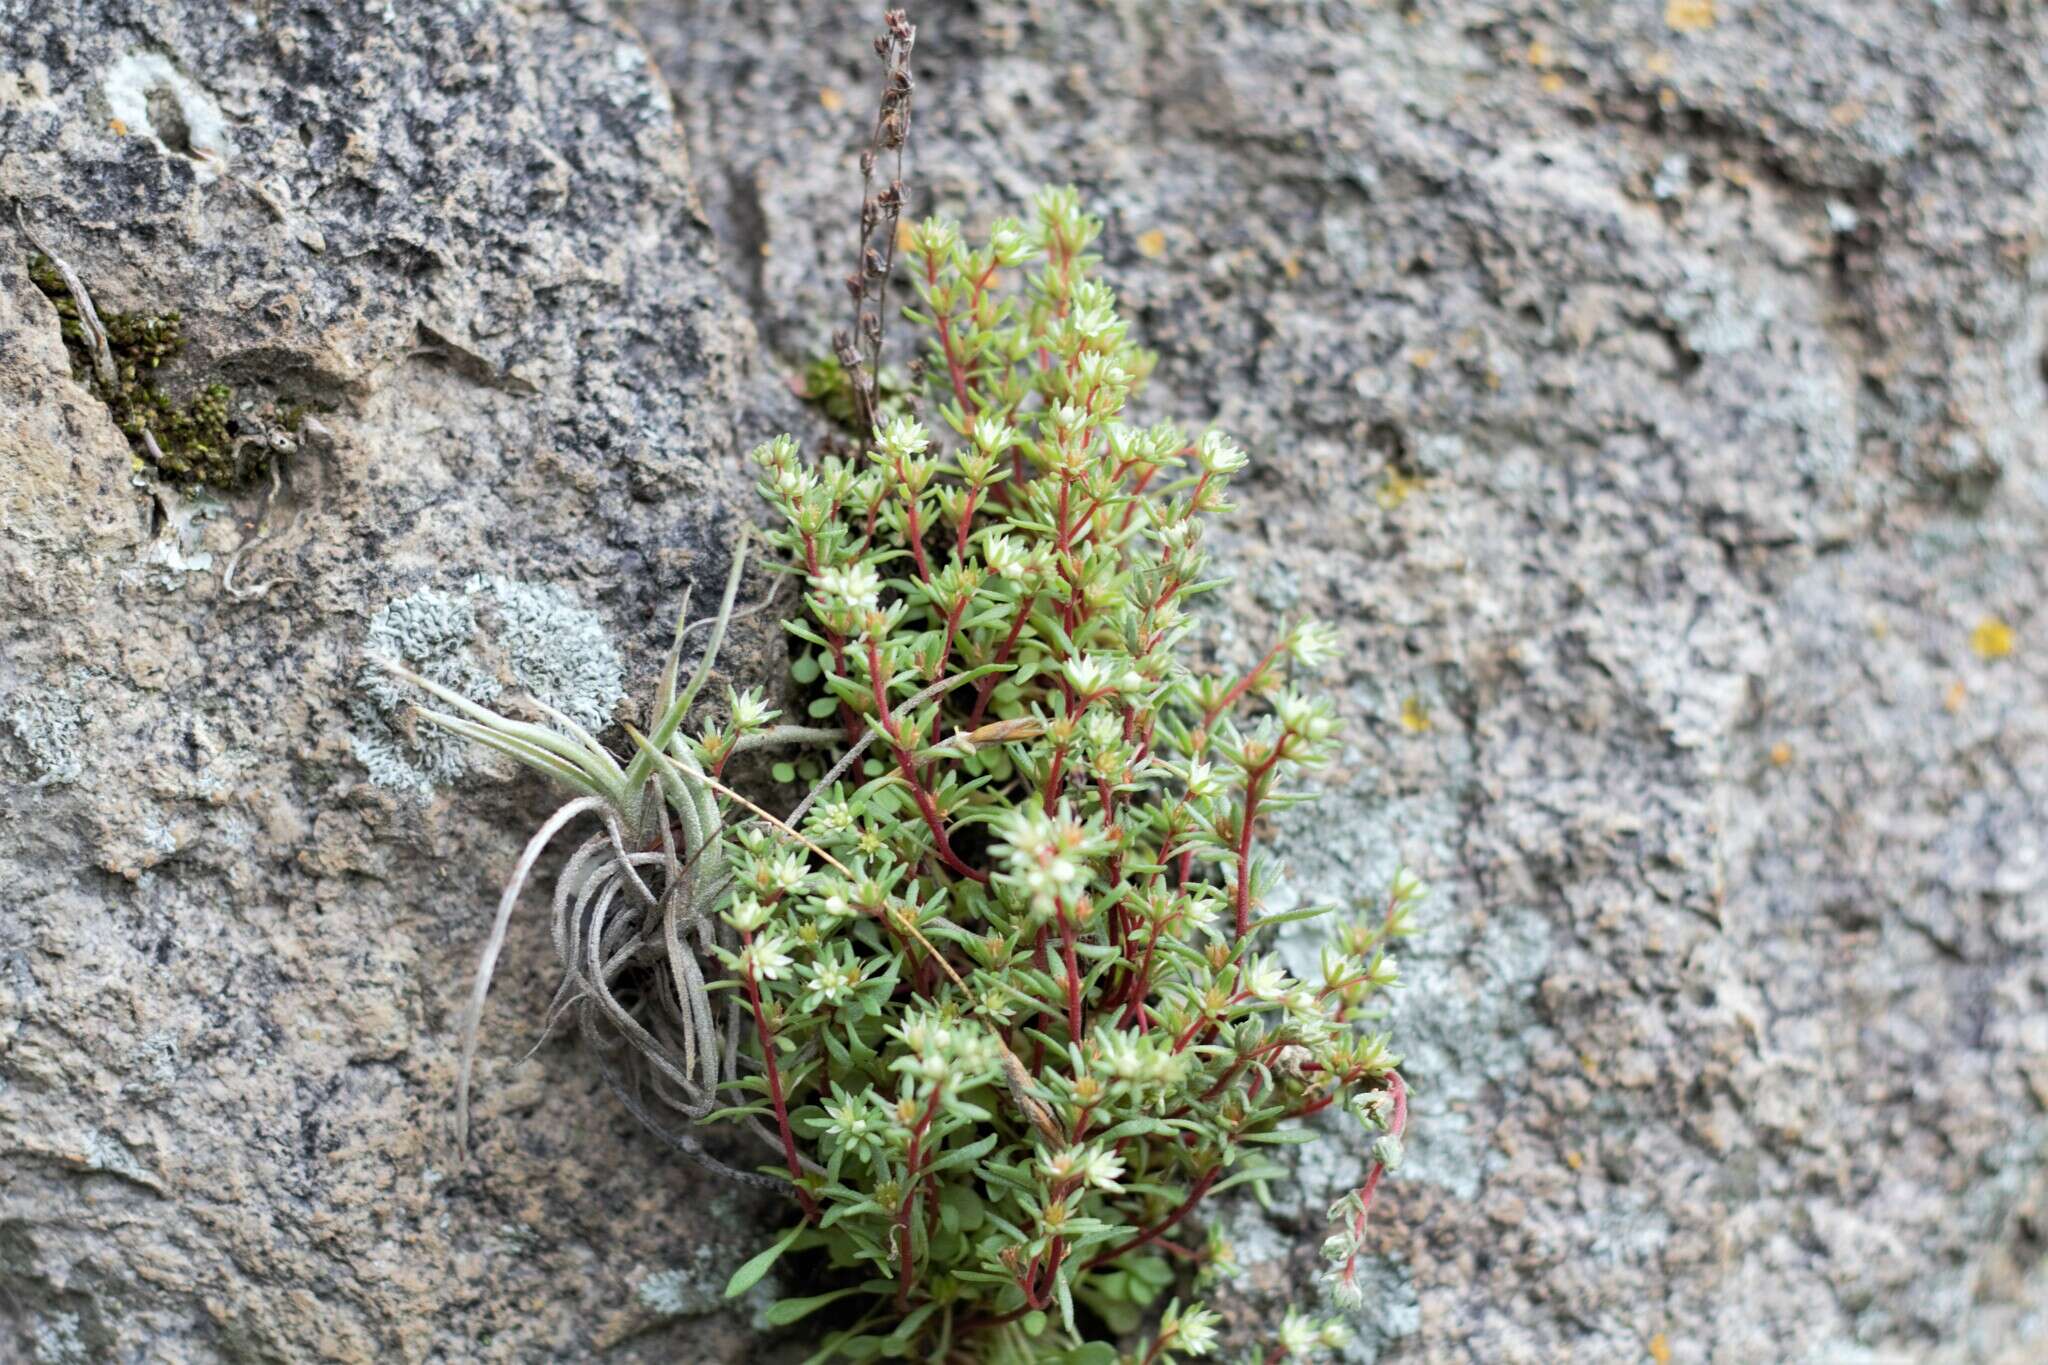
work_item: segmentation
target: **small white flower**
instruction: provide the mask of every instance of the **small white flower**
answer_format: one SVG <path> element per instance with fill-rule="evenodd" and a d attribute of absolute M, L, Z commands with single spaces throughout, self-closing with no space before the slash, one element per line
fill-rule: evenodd
<path fill-rule="evenodd" d="M 985 413 L 976 417 L 971 430 L 971 439 L 974 446 L 985 454 L 998 455 L 1006 452 L 1016 439 L 1015 429 L 998 417 Z"/>
<path fill-rule="evenodd" d="M 930 253 L 943 259 L 950 256 L 958 247 L 960 240 L 959 225 L 952 220 L 939 217 L 929 217 L 913 227 L 911 242 L 913 249 Z"/>
<path fill-rule="evenodd" d="M 883 454 L 891 458 L 907 458 L 921 455 L 929 446 L 929 436 L 923 425 L 915 419 L 907 416 L 898 416 L 891 419 L 877 434 L 878 447 Z"/>
<path fill-rule="evenodd" d="M 743 933 L 755 932 L 768 924 L 772 911 L 758 899 L 752 896 L 738 896 L 725 914 L 726 921 L 736 930 Z"/>
<path fill-rule="evenodd" d="M 1014 581 L 1024 576 L 1029 566 L 1029 556 L 1014 537 L 1001 533 L 989 535 L 982 543 L 983 559 L 990 573 L 1005 580 Z"/>
<path fill-rule="evenodd" d="M 791 940 L 777 931 L 758 938 L 744 950 L 743 955 L 757 978 L 766 981 L 779 981 L 794 963 L 787 950 L 791 945 Z"/>
<path fill-rule="evenodd" d="M 1318 1328 L 1297 1310 L 1290 1308 L 1286 1313 L 1278 1331 L 1279 1344 L 1291 1355 L 1303 1355 L 1318 1344 Z"/>
<path fill-rule="evenodd" d="M 805 856 L 798 850 L 785 850 L 777 855 L 769 865 L 770 876 L 775 888 L 784 893 L 793 892 L 801 886 L 810 873 Z"/>
<path fill-rule="evenodd" d="M 1219 1315 L 1199 1305 L 1192 1305 L 1180 1315 L 1174 1329 L 1173 1344 L 1177 1352 L 1194 1357 L 1205 1356 L 1215 1349 L 1218 1342 L 1218 1330 L 1221 1320 Z"/>
<path fill-rule="evenodd" d="M 1296 627 L 1291 642 L 1291 652 L 1296 662 L 1306 669 L 1319 670 L 1337 657 L 1340 642 L 1334 628 L 1321 621 L 1305 620 Z"/>
<path fill-rule="evenodd" d="M 1067 660 L 1063 666 L 1067 680 L 1075 691 L 1085 696 L 1096 694 L 1106 689 L 1112 674 L 1110 664 L 1098 655 L 1085 655 L 1079 658 Z"/>
<path fill-rule="evenodd" d="M 881 587 L 879 575 L 871 565 L 864 561 L 825 570 L 813 580 L 814 589 L 826 602 L 861 610 L 870 610 L 878 606 Z"/>
<path fill-rule="evenodd" d="M 1030 234 L 1015 217 L 1004 217 L 990 227 L 988 235 L 988 248 L 997 262 L 1002 265 L 1013 266 L 1027 259 L 1031 250 Z"/>
<path fill-rule="evenodd" d="M 1086 1183 L 1096 1189 L 1113 1193 L 1122 1193 L 1121 1178 L 1125 1171 L 1125 1164 L 1121 1157 L 1104 1148 L 1092 1148 L 1083 1161 L 1082 1168 Z"/>
<path fill-rule="evenodd" d="M 727 689 L 733 726 L 736 731 L 746 731 L 760 728 L 779 715 L 778 711 L 768 706 L 758 689 L 750 689 L 742 693 Z"/>
<path fill-rule="evenodd" d="M 1247 970 L 1243 988 L 1252 995 L 1262 999 L 1275 1000 L 1285 995 L 1293 983 L 1280 962 L 1272 956 L 1261 956 L 1253 960 Z"/>
<path fill-rule="evenodd" d="M 1212 429 L 1204 434 L 1197 446 L 1196 459 L 1204 471 L 1220 475 L 1231 475 L 1244 468 L 1249 463 L 1249 457 L 1243 449 L 1221 433 Z"/>

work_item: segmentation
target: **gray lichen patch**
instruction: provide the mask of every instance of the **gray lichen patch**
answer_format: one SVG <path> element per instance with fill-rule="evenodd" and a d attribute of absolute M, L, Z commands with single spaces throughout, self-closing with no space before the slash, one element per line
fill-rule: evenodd
<path fill-rule="evenodd" d="M 471 768 L 468 747 L 461 741 L 435 729 L 411 724 L 406 710 L 414 701 L 399 683 L 372 665 L 366 665 L 357 680 L 361 695 L 351 705 L 351 748 L 374 782 L 425 800 L 440 786 L 464 775 Z M 423 676 L 481 702 L 494 698 L 503 688 L 470 650 L 477 622 L 466 599 L 430 588 L 392 601 L 372 616 L 365 653 L 405 663 Z"/>
<path fill-rule="evenodd" d="M 37 1365 L 82 1365 L 92 1359 L 84 1335 L 82 1321 L 77 1313 L 58 1312 L 37 1318 L 30 1331 L 31 1350 Z"/>
<path fill-rule="evenodd" d="M 1489 1165 L 1498 1159 L 1474 1131 L 1472 1111 L 1483 1103 L 1488 1089 L 1528 1066 L 1530 1037 L 1540 1026 L 1534 993 L 1551 955 L 1548 926 L 1533 910 L 1497 911 L 1481 929 L 1438 894 L 1419 913 L 1420 933 L 1397 948 L 1403 986 L 1391 1007 L 1392 1028 L 1412 1087 L 1412 1132 L 1399 1179 L 1429 1181 L 1468 1201 L 1476 1195 Z M 1267 908 L 1278 913 L 1313 904 L 1336 904 L 1340 914 L 1373 904 L 1403 864 L 1426 876 L 1454 867 L 1459 809 L 1451 793 L 1413 800 L 1387 800 L 1362 784 L 1323 796 L 1318 803 L 1285 819 L 1279 844 L 1289 877 Z M 1340 1142 L 1303 1149 L 1302 1196 L 1309 1203 L 1333 1197 L 1363 1167 L 1367 1137 L 1356 1125 L 1346 1125 Z M 1319 973 L 1319 954 L 1336 916 L 1284 926 L 1277 947 L 1292 972 L 1313 980 Z"/>
<path fill-rule="evenodd" d="M 0 713 L 5 733 L 0 735 L 0 772 L 17 773 L 35 786 L 76 781 L 83 770 L 87 715 L 78 699 L 66 692 L 24 688 L 9 697 Z"/>
<path fill-rule="evenodd" d="M 696 1317 L 724 1307 L 723 1289 L 730 1270 L 718 1263 L 709 1246 L 694 1248 L 689 1264 L 673 1266 L 650 1274 L 636 1285 L 634 1293 L 639 1306 L 659 1318 Z"/>
<path fill-rule="evenodd" d="M 624 665 L 600 618 L 558 587 L 476 574 L 456 593 L 427 588 L 389 602 L 372 616 L 364 655 L 401 661 L 427 678 L 483 704 L 511 690 L 548 704 L 589 730 L 602 730 L 623 694 Z M 430 726 L 414 724 L 409 710 L 425 698 L 368 663 L 358 676 L 359 697 L 351 705 L 351 748 L 375 783 L 421 798 L 471 772 L 477 762 L 471 745 Z"/>
<path fill-rule="evenodd" d="M 587 729 L 597 731 L 609 724 L 612 711 L 623 697 L 623 664 L 607 630 L 595 614 L 579 606 L 567 592 L 553 585 L 529 583 L 500 576 L 474 575 L 463 590 L 473 597 L 483 593 L 495 604 L 499 622 L 491 637 L 505 656 L 505 665 L 520 687 L 553 706 Z"/>

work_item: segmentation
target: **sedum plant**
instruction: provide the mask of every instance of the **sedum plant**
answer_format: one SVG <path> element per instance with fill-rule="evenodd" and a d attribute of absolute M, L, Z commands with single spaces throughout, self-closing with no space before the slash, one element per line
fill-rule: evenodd
<path fill-rule="evenodd" d="M 785 435 L 751 454 L 776 525 L 764 537 L 802 600 L 787 628 L 811 725 L 787 725 L 758 691 L 728 692 L 717 723 L 690 728 L 743 580 L 743 544 L 715 615 L 679 629 L 646 721 L 624 758 L 560 712 L 510 716 L 385 661 L 437 701 L 420 716 L 548 775 L 571 795 L 528 843 L 498 908 L 465 1016 L 457 1131 L 462 1134 L 488 982 L 521 892 L 551 840 L 579 819 L 597 826 L 556 874 L 552 933 L 564 980 L 551 1016 L 573 1018 L 612 1087 L 634 1114 L 696 1160 L 792 1200 L 792 1222 L 730 1279 L 729 1295 L 747 1292 L 783 1257 L 804 1259 L 807 1292 L 772 1303 L 769 1324 L 807 1323 L 813 1359 L 1155 1364 L 1216 1354 L 1222 1318 L 1186 1297 L 1225 1258 L 1197 1229 L 1216 1196 L 1292 1178 L 1274 1149 L 1325 1136 L 1317 1115 L 1343 1115 L 1371 1138 L 1359 1185 L 1330 1210 L 1328 1291 L 1338 1309 L 1357 1307 L 1366 1218 L 1382 1177 L 1400 1161 L 1407 1093 L 1382 1023 L 1422 884 L 1402 874 L 1373 906 L 1266 912 L 1277 869 L 1258 844 L 1260 817 L 1305 798 L 1288 784 L 1332 753 L 1334 707 L 1306 681 L 1335 651 L 1334 633 L 1311 620 L 1271 624 L 1271 644 L 1248 672 L 1230 676 L 1191 667 L 1192 605 L 1211 588 L 1201 542 L 1247 455 L 1224 435 L 1126 419 L 1154 359 L 1132 343 L 1090 250 L 1101 229 L 1071 188 L 1041 192 L 1028 222 L 1004 218 L 975 246 L 944 218 L 897 230 L 901 180 L 875 190 L 875 167 L 908 133 L 910 27 L 895 14 L 878 48 L 887 73 L 864 201 L 855 329 L 835 346 L 833 388 L 861 441 L 813 462 Z M 915 286 L 923 348 L 902 391 L 881 386 L 881 296 L 899 248 Z M 803 745 L 822 780 L 779 815 L 727 785 L 737 755 Z M 1344 1344 L 1343 1319 L 1291 1309 L 1248 1360 L 1313 1360 Z M 1296 978 L 1273 950 L 1277 925 L 1326 915 L 1335 921 L 1316 972 Z M 692 1125 L 760 1144 L 753 1170 L 706 1151 Z M 680 668 L 687 633 L 712 630 L 687 682 Z"/>
<path fill-rule="evenodd" d="M 930 219 L 905 231 L 933 427 L 907 415 L 886 419 L 862 455 L 807 463 L 786 436 L 752 455 L 781 524 L 768 538 L 804 586 L 796 676 L 817 691 L 810 710 L 872 754 L 857 777 L 831 774 L 788 832 L 742 830 L 733 853 L 738 888 L 724 915 L 743 945 L 722 958 L 750 1002 L 762 1064 L 725 1113 L 774 1123 L 805 1220 L 789 1244 L 818 1247 L 848 1283 L 804 1306 L 845 1298 L 855 1319 L 827 1342 L 844 1355 L 1013 1360 L 1116 1358 L 1085 1327 L 1129 1328 L 1201 1250 L 1185 1223 L 1214 1194 L 1287 1176 L 1270 1149 L 1317 1135 L 1297 1122 L 1329 1108 L 1346 1111 L 1378 1139 L 1371 1171 L 1337 1210 L 1328 1250 L 1336 1298 L 1355 1304 L 1364 1214 L 1383 1169 L 1397 1163 L 1406 1099 L 1377 1002 L 1398 979 L 1390 945 L 1408 933 L 1421 884 L 1401 877 L 1384 904 L 1338 930 L 1314 980 L 1295 979 L 1270 949 L 1275 925 L 1330 912 L 1261 913 L 1276 870 L 1256 846 L 1258 817 L 1300 799 L 1285 783 L 1328 758 L 1336 726 L 1330 701 L 1297 681 L 1331 657 L 1334 634 L 1311 621 L 1281 627 L 1259 663 L 1237 678 L 1190 670 L 1190 603 L 1206 590 L 1201 531 L 1247 458 L 1228 438 L 1124 420 L 1153 360 L 1131 342 L 1089 249 L 1101 229 L 1070 188 L 1041 193 L 1030 223 L 1003 219 L 974 247 L 949 220 Z M 1212 1337 L 1205 1312 L 1173 1307 L 1136 1358 L 1202 1355 Z M 1343 1330 L 1294 1318 L 1271 1358 L 1307 1356 Z"/>
<path fill-rule="evenodd" d="M 1310 1116 L 1342 1111 L 1375 1139 L 1359 1188 L 1332 1209 L 1330 1289 L 1338 1305 L 1356 1305 L 1365 1215 L 1384 1171 L 1398 1164 L 1407 1101 L 1380 1007 L 1422 886 L 1403 875 L 1382 902 L 1338 924 L 1314 976 L 1297 979 L 1271 949 L 1277 924 L 1336 911 L 1264 912 L 1277 871 L 1257 840 L 1259 817 L 1303 798 L 1287 782 L 1329 757 L 1336 727 L 1331 703 L 1302 680 L 1332 656 L 1333 633 L 1310 620 L 1280 626 L 1257 664 L 1235 677 L 1190 668 L 1191 603 L 1207 590 L 1201 534 L 1247 457 L 1225 436 L 1124 420 L 1152 360 L 1131 343 L 1089 249 L 1101 228 L 1063 188 L 1039 195 L 1032 222 L 999 221 L 977 248 L 941 218 L 905 232 L 926 342 L 924 415 L 888 418 L 859 454 L 807 462 L 787 436 L 752 453 L 779 524 L 766 538 L 802 589 L 803 615 L 787 623 L 815 726 L 784 726 L 757 692 L 728 694 L 724 720 L 691 736 L 683 722 L 708 675 L 740 581 L 740 556 L 695 676 L 679 686 L 680 635 L 656 696 L 651 727 L 624 761 L 564 715 L 520 722 L 407 673 L 444 704 L 421 715 L 550 775 L 575 795 L 530 843 L 499 910 L 465 1022 L 464 1098 L 485 989 L 521 886 L 548 841 L 579 816 L 599 824 L 557 878 L 554 933 L 565 976 L 557 1010 L 574 1013 L 625 1102 L 699 1158 L 718 1163 L 662 1117 L 754 1130 L 767 1160 L 742 1177 L 787 1191 L 797 1216 L 783 1237 L 733 1277 L 741 1293 L 782 1254 L 810 1254 L 832 1287 L 773 1305 L 771 1323 L 825 1313 L 817 1358 L 1110 1362 L 1120 1338 L 1146 1363 L 1206 1355 L 1218 1340 L 1215 1315 L 1175 1300 L 1139 1335 L 1152 1307 L 1210 1254 L 1191 1230 L 1206 1202 L 1233 1188 L 1289 1178 L 1272 1149 L 1317 1138 Z M 723 779 L 735 754 L 786 743 L 838 748 L 831 770 L 797 807 L 778 816 L 738 796 Z M 1258 1359 L 1306 1359 L 1342 1340 L 1342 1322 L 1291 1314 Z"/>

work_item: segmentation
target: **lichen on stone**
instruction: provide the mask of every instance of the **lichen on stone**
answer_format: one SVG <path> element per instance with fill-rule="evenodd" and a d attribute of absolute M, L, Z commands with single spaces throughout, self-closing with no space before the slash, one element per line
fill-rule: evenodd
<path fill-rule="evenodd" d="M 485 593 L 497 607 L 498 625 L 491 638 L 504 655 L 507 669 L 520 686 L 592 731 L 604 729 L 623 694 L 623 663 L 602 621 L 560 588 L 544 583 L 527 583 L 501 576 L 476 575 L 466 582 L 464 591 L 473 597 Z"/>
<path fill-rule="evenodd" d="M 74 782 L 83 770 L 84 712 L 76 698 L 57 692 L 25 689 L 12 694 L 0 716 L 13 742 L 0 747 L 0 757 L 7 767 L 25 773 L 34 786 Z"/>
<path fill-rule="evenodd" d="M 406 720 L 409 701 L 389 676 L 367 665 L 358 676 L 359 696 L 352 706 L 352 749 L 375 783 L 427 799 L 436 787 L 463 776 L 471 768 L 468 748 L 460 741 L 432 727 L 413 727 Z M 496 697 L 503 687 L 469 648 L 476 631 L 476 616 L 467 598 L 429 588 L 388 602 L 370 619 L 366 654 L 402 661 L 424 676 L 480 702 Z"/>
<path fill-rule="evenodd" d="M 661 1318 L 698 1316 L 715 1310 L 723 1305 L 722 1282 L 714 1270 L 701 1267 L 674 1267 L 651 1274 L 635 1287 L 635 1297 L 643 1308 Z"/>
<path fill-rule="evenodd" d="M 81 1318 L 75 1313 L 60 1312 L 39 1318 L 31 1334 L 32 1349 L 38 1365 L 82 1365 L 90 1358 L 82 1332 Z"/>
<path fill-rule="evenodd" d="M 624 664 L 600 618 L 558 587 L 479 573 L 466 580 L 460 593 L 428 588 L 390 601 L 372 616 L 364 654 L 399 661 L 431 680 L 481 703 L 498 697 L 509 687 L 548 705 L 591 731 L 604 729 L 623 694 Z M 353 752 L 375 783 L 423 799 L 473 770 L 473 748 L 433 727 L 410 724 L 411 697 L 387 674 L 367 663 L 358 677 L 359 694 L 351 708 Z"/>

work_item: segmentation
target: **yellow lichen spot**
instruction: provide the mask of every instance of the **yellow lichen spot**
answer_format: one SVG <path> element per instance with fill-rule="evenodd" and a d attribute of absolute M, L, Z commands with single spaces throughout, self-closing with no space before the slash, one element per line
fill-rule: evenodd
<path fill-rule="evenodd" d="M 845 100 L 842 94 L 834 88 L 824 87 L 818 90 L 818 101 L 825 110 L 832 113 L 840 112 L 845 106 Z"/>
<path fill-rule="evenodd" d="M 1503 384 L 1502 376 L 1496 371 L 1489 369 L 1484 376 L 1485 386 L 1490 390 L 1499 390 Z"/>
<path fill-rule="evenodd" d="M 1717 18 L 1714 0 L 1667 0 L 1665 8 L 1665 20 L 1669 28 L 1677 32 L 1695 32 L 1713 28 Z"/>
<path fill-rule="evenodd" d="M 1978 623 L 1971 633 L 1970 640 L 1972 648 L 1981 659 L 1988 661 L 2004 658 L 2012 653 L 2015 641 L 2013 629 L 2004 621 L 1996 617 L 1986 617 Z"/>
<path fill-rule="evenodd" d="M 1829 108 L 1829 117 L 1836 126 L 1847 128 L 1862 120 L 1865 108 L 1861 101 L 1852 98 L 1839 103 Z"/>
<path fill-rule="evenodd" d="M 128 128 L 124 121 L 118 118 L 109 118 L 109 127 L 116 136 L 127 136 Z"/>
<path fill-rule="evenodd" d="M 1793 749 L 1786 741 L 1779 741 L 1772 746 L 1769 752 L 1769 757 L 1772 764 L 1778 767 L 1784 767 L 1790 764 L 1793 758 Z"/>
<path fill-rule="evenodd" d="M 1167 242 L 1163 231 L 1155 228 L 1140 234 L 1136 240 L 1136 244 L 1141 254 L 1152 259 L 1162 258 L 1166 252 Z"/>
<path fill-rule="evenodd" d="M 1411 733 L 1422 733 L 1428 731 L 1433 727 L 1428 711 L 1420 698 L 1411 695 L 1402 701 L 1400 716 L 1400 722 L 1403 728 Z"/>
<path fill-rule="evenodd" d="M 1526 51 L 1526 61 L 1533 67 L 1541 68 L 1549 66 L 1555 57 L 1551 50 L 1542 40 L 1531 41 Z"/>
<path fill-rule="evenodd" d="M 1679 107 L 1680 102 L 1677 93 L 1669 87 L 1664 87 L 1658 91 L 1658 101 L 1660 109 L 1667 113 L 1675 112 Z"/>
<path fill-rule="evenodd" d="M 1566 88 L 1567 82 L 1561 74 L 1554 72 L 1548 72 L 1543 75 L 1539 82 L 1539 87 L 1544 93 L 1554 95 L 1560 93 Z"/>
<path fill-rule="evenodd" d="M 1644 63 L 1644 71 L 1652 77 L 1661 78 L 1668 76 L 1674 68 L 1674 62 L 1671 53 L 1660 51 L 1651 54 Z"/>
<path fill-rule="evenodd" d="M 1652 1336 L 1648 1344 L 1649 1354 L 1657 1365 L 1669 1365 L 1671 1358 L 1671 1350 L 1666 1335 L 1661 1332 Z"/>
<path fill-rule="evenodd" d="M 1389 468 L 1381 485 L 1374 493 L 1375 500 L 1382 509 L 1390 512 L 1401 506 L 1412 494 L 1425 486 L 1425 480 L 1408 476 Z"/>
<path fill-rule="evenodd" d="M 1565 1163 L 1572 1171 L 1578 1171 L 1583 1168 L 1585 1161 L 1583 1153 L 1575 1149 L 1567 1151 L 1564 1156 Z"/>
<path fill-rule="evenodd" d="M 1419 348 L 1409 353 L 1408 360 L 1413 367 L 1419 370 L 1429 369 L 1436 361 L 1438 357 L 1437 351 L 1432 348 Z"/>
<path fill-rule="evenodd" d="M 1298 256 L 1290 254 L 1282 259 L 1281 264 L 1282 271 L 1290 281 L 1299 280 L 1303 273 L 1303 267 Z"/>
<path fill-rule="evenodd" d="M 913 231 L 911 223 L 899 221 L 896 236 L 898 251 L 907 251 L 912 249 Z"/>
<path fill-rule="evenodd" d="M 1948 686 L 1943 698 L 1943 708 L 1952 715 L 1961 713 L 1967 699 L 1967 688 L 1961 680 L 1955 680 Z"/>
<path fill-rule="evenodd" d="M 1600 1066 L 1598 1061 L 1591 1053 L 1581 1053 L 1578 1059 L 1582 1069 L 1587 1076 L 1595 1081 L 1599 1079 Z"/>

